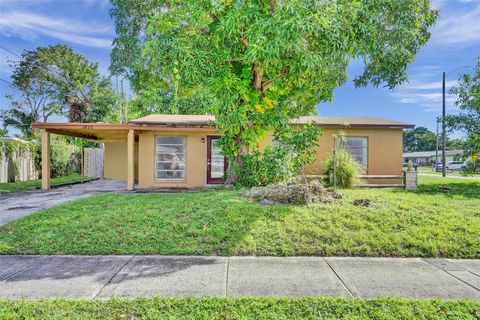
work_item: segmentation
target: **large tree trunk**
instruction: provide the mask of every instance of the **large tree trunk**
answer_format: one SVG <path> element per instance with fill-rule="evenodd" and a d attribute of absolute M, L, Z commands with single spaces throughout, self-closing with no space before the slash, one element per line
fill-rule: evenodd
<path fill-rule="evenodd" d="M 226 183 L 229 184 L 236 184 L 238 180 L 238 173 L 242 173 L 244 169 L 244 156 L 248 154 L 248 146 L 244 143 L 240 132 L 236 137 L 237 145 L 239 149 L 239 153 L 231 159 L 229 159 L 229 166 L 227 174 L 227 178 Z"/>

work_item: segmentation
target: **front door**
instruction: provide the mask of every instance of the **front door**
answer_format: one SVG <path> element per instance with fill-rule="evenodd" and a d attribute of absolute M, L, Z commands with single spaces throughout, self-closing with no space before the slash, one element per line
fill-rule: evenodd
<path fill-rule="evenodd" d="M 207 184 L 224 184 L 224 175 L 227 168 L 227 162 L 225 157 L 221 153 L 221 149 L 217 145 L 218 139 L 221 137 L 217 136 L 207 136 Z"/>

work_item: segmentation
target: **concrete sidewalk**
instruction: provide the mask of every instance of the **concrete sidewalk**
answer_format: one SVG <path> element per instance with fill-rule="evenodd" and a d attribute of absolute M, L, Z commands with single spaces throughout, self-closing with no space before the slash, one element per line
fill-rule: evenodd
<path fill-rule="evenodd" d="M 290 257 L 231 257 L 161 256 L 0 256 L 0 297 L 5 299 L 76 298 L 107 298 L 113 296 L 133 297 L 158 295 L 167 296 L 223 296 L 234 297 L 246 295 L 259 296 L 300 296 L 321 295 L 372 298 L 384 296 L 453 299 L 468 298 L 480 300 L 480 260 L 461 260 L 406 258 Z"/>

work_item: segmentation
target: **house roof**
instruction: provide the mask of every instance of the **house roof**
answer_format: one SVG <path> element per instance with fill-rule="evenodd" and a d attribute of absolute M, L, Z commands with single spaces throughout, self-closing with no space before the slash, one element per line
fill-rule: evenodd
<path fill-rule="evenodd" d="M 212 115 L 178 115 L 156 114 L 152 114 L 138 119 L 131 120 L 130 123 L 137 124 L 149 124 L 172 125 L 208 125 L 212 122 L 215 121 L 215 117 Z"/>
<path fill-rule="evenodd" d="M 421 151 L 417 152 L 404 152 L 403 155 L 404 158 L 426 158 L 435 156 L 436 152 L 437 151 Z M 446 150 L 446 156 L 459 155 L 463 155 L 465 151 L 461 150 Z M 438 153 L 440 155 L 442 154 L 442 150 L 439 150 Z"/>
<path fill-rule="evenodd" d="M 414 125 L 377 117 L 338 117 L 316 116 L 305 116 L 294 120 L 290 123 L 295 124 L 304 124 L 314 122 L 324 126 L 374 126 L 406 128 L 413 128 Z M 207 126 L 216 120 L 213 115 L 175 115 L 153 114 L 141 118 L 130 121 L 130 123 L 137 124 L 175 125 L 194 125 Z"/>
<path fill-rule="evenodd" d="M 156 130 L 169 131 L 214 131 L 214 116 L 210 115 L 163 115 L 153 114 L 148 116 L 133 120 L 126 124 L 84 123 L 33 123 L 32 126 L 34 128 L 47 130 L 52 133 L 85 138 L 95 140 L 126 140 L 126 134 L 129 130 L 142 131 L 152 131 Z M 315 122 L 322 126 L 345 127 L 369 127 L 392 128 L 398 129 L 415 127 L 412 125 L 382 118 L 366 117 L 331 117 L 309 116 L 307 117 L 301 117 L 291 122 L 293 124 L 305 124 L 311 122 Z"/>
<path fill-rule="evenodd" d="M 304 124 L 312 122 L 318 123 L 319 125 L 328 126 L 381 126 L 401 128 L 413 128 L 414 125 L 396 121 L 383 118 L 376 117 L 358 116 L 344 117 L 322 116 L 304 116 L 299 118 L 292 121 L 293 124 Z"/>

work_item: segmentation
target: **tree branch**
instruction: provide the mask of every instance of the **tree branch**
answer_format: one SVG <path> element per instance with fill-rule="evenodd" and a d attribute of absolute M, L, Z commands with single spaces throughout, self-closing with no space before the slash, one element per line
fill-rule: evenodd
<path fill-rule="evenodd" d="M 271 79 L 270 79 L 266 81 L 264 81 L 261 85 L 261 92 L 264 93 L 273 83 L 275 81 L 279 79 L 279 77 Z"/>
<path fill-rule="evenodd" d="M 257 64 L 257 63 L 254 62 L 252 65 L 252 77 L 253 75 L 252 84 L 253 88 L 259 90 L 261 89 L 263 73 L 262 70 L 260 70 Z"/>

